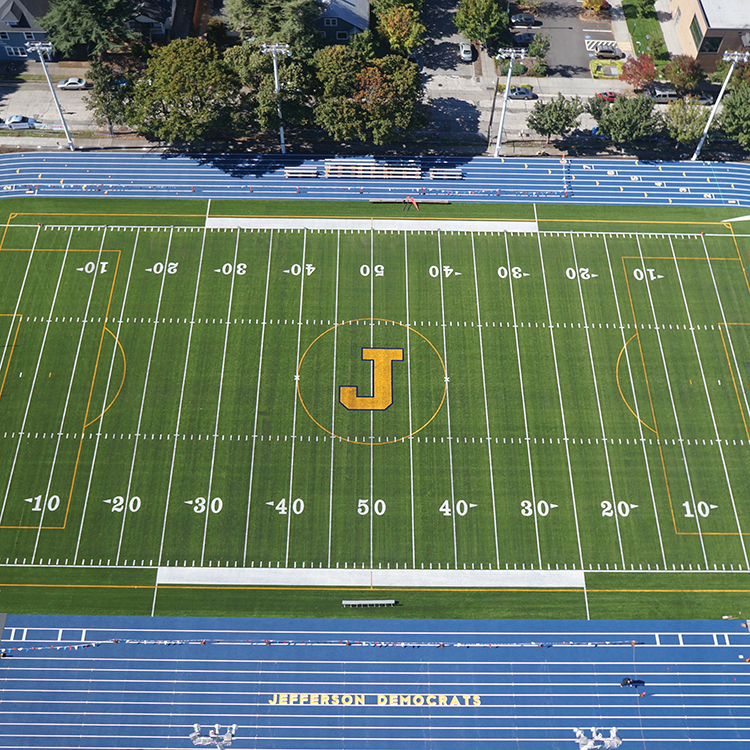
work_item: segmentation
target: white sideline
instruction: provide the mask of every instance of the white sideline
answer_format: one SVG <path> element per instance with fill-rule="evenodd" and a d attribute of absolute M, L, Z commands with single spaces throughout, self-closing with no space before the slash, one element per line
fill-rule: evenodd
<path fill-rule="evenodd" d="M 308 568 L 231 568 L 197 567 L 159 567 L 157 571 L 157 585 L 216 585 L 239 586 L 334 586 L 388 588 L 414 587 L 439 588 L 584 588 L 584 572 L 580 570 L 547 571 L 537 570 L 482 570 L 478 571 L 450 570 L 404 570 Z"/>
<path fill-rule="evenodd" d="M 505 232 L 538 232 L 537 221 L 454 220 L 444 219 L 348 219 L 329 217 L 318 218 L 311 217 L 284 218 L 280 217 L 206 217 L 205 228 L 215 228 L 290 229 L 384 231 L 465 231 L 498 233 Z"/>

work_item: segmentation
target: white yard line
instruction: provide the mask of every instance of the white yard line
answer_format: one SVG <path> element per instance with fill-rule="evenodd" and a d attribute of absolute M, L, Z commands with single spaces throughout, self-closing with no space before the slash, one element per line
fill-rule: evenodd
<path fill-rule="evenodd" d="M 237 260 L 241 230 L 237 228 L 236 233 L 236 240 L 232 268 L 229 297 L 227 308 L 227 316 L 225 324 L 225 336 L 224 340 L 216 411 L 211 460 L 207 493 L 204 526 L 201 553 L 201 566 L 205 563 L 205 550 L 209 520 L 212 514 L 213 502 L 213 484 L 215 468 L 216 451 L 219 435 L 218 431 L 222 399 L 224 377 L 228 344 L 233 296 L 237 271 Z"/>
<path fill-rule="evenodd" d="M 408 440 L 409 450 L 410 480 L 410 502 L 411 524 L 412 564 L 412 568 L 416 568 L 415 524 L 414 501 L 414 480 L 413 447 L 412 394 L 411 370 L 410 365 L 410 319 L 408 253 L 408 234 L 404 231 L 405 292 L 406 318 L 407 329 L 406 336 L 407 362 L 407 374 L 409 414 L 409 436 Z"/>
<path fill-rule="evenodd" d="M 131 461 L 129 472 L 121 525 L 115 564 L 119 564 L 128 508 L 128 502 L 131 495 L 132 482 L 138 449 L 140 442 L 140 435 L 147 390 L 150 374 L 150 369 L 153 356 L 154 345 L 159 322 L 163 292 L 167 275 L 166 270 L 168 263 L 171 249 L 174 227 L 170 227 L 169 237 L 166 256 L 164 263 L 164 270 L 161 281 L 157 306 L 155 314 L 146 372 L 144 381 Z"/>
<path fill-rule="evenodd" d="M 606 236 L 603 238 L 615 303 L 623 348 L 627 367 L 633 401 L 633 405 L 637 418 L 637 422 L 651 498 L 652 506 L 657 529 L 663 566 L 666 570 L 667 565 L 658 512 L 650 469 L 647 449 L 645 444 L 646 440 L 641 419 L 635 388 L 635 384 L 625 334 L 625 328 L 620 310 L 614 275 Z"/>
<path fill-rule="evenodd" d="M 20 290 L 16 301 L 8 334 L 2 352 L 0 352 L 0 373 L 5 366 L 5 355 L 9 350 L 10 344 L 13 334 L 14 323 L 20 306 L 23 293 L 28 276 L 31 264 L 33 259 L 38 236 L 42 229 L 38 225 L 32 246 L 29 255 Z"/>
<path fill-rule="evenodd" d="M 192 338 L 195 322 L 195 313 L 197 304 L 206 239 L 208 230 L 203 229 L 200 253 L 192 304 L 189 330 L 178 406 L 178 412 L 175 427 L 173 448 L 170 466 L 168 484 L 158 555 L 159 564 L 161 564 L 170 505 L 177 448 L 180 435 L 181 418 L 184 400 L 185 385 L 191 349 Z M 152 617 L 154 614 L 158 587 L 155 587 L 154 596 L 152 604 Z"/>
<path fill-rule="evenodd" d="M 18 434 L 18 439 L 2 505 L 0 509 L 0 523 L 2 523 L 18 456 L 23 438 L 27 419 L 45 346 L 60 285 L 65 268 L 70 244 L 74 229 L 71 228 L 52 300 L 34 373 L 20 430 Z M 73 369 L 74 374 L 76 368 L 80 344 L 87 325 L 89 308 L 98 272 L 98 262 L 101 256 L 101 247 L 97 259 L 97 267 L 92 275 L 92 279 L 85 313 L 81 328 L 81 333 L 79 339 L 79 345 Z M 44 500 L 45 506 L 47 501 L 45 496 Z"/>
<path fill-rule="evenodd" d="M 304 297 L 304 288 L 306 257 L 307 232 L 305 228 L 303 238 L 300 280 L 300 293 L 298 319 L 297 324 L 298 330 L 296 354 L 294 365 L 294 375 L 292 436 L 289 478 L 289 485 L 287 509 L 287 533 L 285 555 L 285 566 L 289 565 L 289 552 L 291 532 L 291 518 L 293 514 L 292 506 L 294 499 L 292 495 L 294 475 L 294 467 L 296 440 L 296 425 L 298 400 L 297 393 L 298 381 L 297 368 L 299 367 L 302 323 L 302 316 Z"/>
<path fill-rule="evenodd" d="M 373 441 L 374 443 L 373 426 L 374 418 L 373 411 L 370 409 L 370 434 L 369 457 L 369 503 L 370 507 L 369 518 L 369 547 L 370 551 L 369 568 L 373 569 L 373 529 L 375 510 L 374 511 L 375 499 L 373 495 L 374 450 Z M 370 347 L 374 346 L 374 233 L 371 229 L 370 234 L 371 241 L 370 244 L 370 271 L 369 275 L 370 283 Z M 374 394 L 374 374 L 372 377 L 373 396 Z"/>
<path fill-rule="evenodd" d="M 331 564 L 332 544 L 332 529 L 334 474 L 334 455 L 335 441 L 335 422 L 336 406 L 338 402 L 336 377 L 337 359 L 337 344 L 338 322 L 340 258 L 340 230 L 337 230 L 336 253 L 336 277 L 335 286 L 334 319 L 335 327 L 333 333 L 334 337 L 333 352 L 333 366 L 331 416 L 331 442 L 329 472 L 329 489 L 327 565 L 330 569 Z"/>
<path fill-rule="evenodd" d="M 582 289 L 581 274 L 577 272 L 576 276 L 585 332 L 594 388 L 606 464 L 610 494 L 615 522 L 622 568 L 625 568 L 624 552 L 619 523 L 619 516 L 616 496 L 613 482 L 612 473 L 608 449 L 608 440 L 602 414 L 601 401 L 598 389 L 598 384 L 590 337 L 588 321 Z M 570 238 L 575 270 L 579 269 L 574 239 L 571 232 Z"/>
<path fill-rule="evenodd" d="M 261 325 L 261 337 L 260 341 L 254 414 L 252 436 L 250 471 L 248 485 L 248 493 L 245 538 L 243 549 L 243 567 L 247 562 L 247 551 L 249 535 L 250 516 L 252 501 L 255 459 L 258 434 L 257 430 L 260 400 L 260 393 L 266 328 L 267 324 L 266 320 L 269 292 L 274 234 L 274 230 L 270 230 L 266 279 L 263 310 Z"/>
<path fill-rule="evenodd" d="M 531 436 L 529 430 L 521 356 L 520 352 L 519 329 L 517 322 L 514 293 L 509 252 L 508 237 L 506 233 L 505 238 L 506 266 L 508 270 L 508 279 L 513 320 L 513 325 L 519 380 L 524 426 L 525 440 L 530 487 L 538 561 L 538 567 L 542 568 L 541 547 L 539 533 L 537 507 L 533 466 L 531 451 Z"/>
<path fill-rule="evenodd" d="M 450 481 L 451 510 L 454 556 L 454 566 L 458 567 L 457 551 L 456 518 L 454 475 L 452 447 L 452 435 L 450 409 L 450 399 L 449 378 L 446 374 L 446 406 Z M 444 275 L 442 257 L 441 235 L 438 231 L 437 236 L 438 245 L 440 290 L 443 349 L 443 360 L 445 369 L 448 374 L 447 344 L 444 289 L 443 280 Z"/>
<path fill-rule="evenodd" d="M 102 432 L 102 426 L 110 388 L 112 375 L 117 355 L 117 343 L 123 321 L 123 317 L 129 289 L 140 230 L 139 227 L 136 232 L 127 280 L 118 321 L 118 326 L 109 367 L 107 381 L 103 396 L 101 409 L 98 413 L 102 415 L 99 420 L 93 455 L 90 465 L 88 478 L 79 528 L 74 559 L 77 559 L 83 529 L 87 512 L 90 493 Z M 64 420 L 63 416 L 58 434 L 58 441 L 55 452 L 55 459 L 61 439 Z M 54 472 L 55 461 L 53 460 L 52 470 L 50 472 L 50 483 Z M 128 503 L 128 497 L 124 501 Z"/>
<path fill-rule="evenodd" d="M 636 238 L 643 276 L 651 309 L 655 330 L 660 351 L 667 386 L 678 436 L 678 443 L 682 454 L 682 458 L 689 489 L 691 500 L 705 565 L 708 566 L 707 556 L 694 494 L 691 476 L 684 445 L 680 424 L 672 391 L 671 383 L 661 338 L 660 329 L 651 292 L 648 273 L 645 267 L 645 262 L 638 234 Z"/>
<path fill-rule="evenodd" d="M 750 571 L 750 564 L 737 509 L 734 492 L 732 488 L 722 444 L 722 440 L 716 420 L 714 411 L 703 366 L 702 359 L 695 334 L 695 329 L 686 297 L 672 240 L 669 238 L 670 246 L 685 308 L 688 318 L 689 328 L 700 370 L 714 431 L 715 438 L 719 449 L 726 483 L 730 498 L 745 562 L 745 569 Z"/>
<path fill-rule="evenodd" d="M 491 492 L 493 524 L 496 556 L 496 565 L 500 566 L 495 487 L 491 440 L 491 435 L 487 397 L 487 386 L 485 370 L 485 363 L 482 332 L 483 327 L 481 314 L 474 236 L 473 232 L 471 235 L 472 255 L 477 311 L 477 321 L 479 340 L 485 417 L 487 431 L 486 439 L 488 454 L 488 466 Z"/>
<path fill-rule="evenodd" d="M 573 508 L 580 565 L 582 570 L 584 566 L 577 506 L 570 456 L 569 445 L 562 393 L 556 351 L 554 332 L 552 323 L 550 301 L 548 292 L 541 239 L 541 235 L 537 234 L 540 261 L 542 273 L 548 317 L 548 326 L 550 333 L 554 365 L 562 423 L 571 497 Z M 590 618 L 588 595 L 585 590 L 585 600 L 587 619 Z"/>

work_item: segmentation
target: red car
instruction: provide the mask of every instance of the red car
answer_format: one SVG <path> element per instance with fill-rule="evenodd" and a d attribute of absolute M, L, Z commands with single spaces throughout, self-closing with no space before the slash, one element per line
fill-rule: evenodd
<path fill-rule="evenodd" d="M 614 102 L 616 98 L 622 95 L 619 92 L 607 91 L 605 92 L 601 92 L 597 93 L 596 97 L 610 103 Z"/>

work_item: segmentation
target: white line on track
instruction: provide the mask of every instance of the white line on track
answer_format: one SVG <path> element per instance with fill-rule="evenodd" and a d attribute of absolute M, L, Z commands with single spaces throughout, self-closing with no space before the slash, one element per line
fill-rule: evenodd
<path fill-rule="evenodd" d="M 531 451 L 531 437 L 529 431 L 523 374 L 519 338 L 519 329 L 517 322 L 514 291 L 512 277 L 508 238 L 506 234 L 505 241 L 506 267 L 508 271 L 508 278 L 511 307 L 513 318 L 513 327 L 516 351 L 522 409 L 524 423 L 525 443 L 527 458 L 532 506 L 539 568 L 542 568 L 541 547 L 539 533 L 533 466 Z"/>
<path fill-rule="evenodd" d="M 621 563 L 624 569 L 625 565 L 623 546 L 619 523 L 619 515 L 609 456 L 608 442 L 603 417 L 595 365 L 593 357 L 588 321 L 584 299 L 580 273 L 576 273 L 576 277 L 578 288 L 585 333 L 592 375 L 597 408 L 605 457 L 609 487 L 620 553 Z M 575 270 L 579 268 L 574 238 L 571 234 L 570 238 Z"/>
<path fill-rule="evenodd" d="M 410 505 L 412 560 L 412 568 L 416 568 L 415 523 L 414 500 L 414 474 L 413 451 L 413 427 L 412 404 L 412 387 L 410 361 L 410 330 L 407 329 L 406 337 L 407 359 L 407 372 L 409 428 L 409 437 L 408 441 L 409 449 L 410 483 Z M 409 277 L 408 252 L 408 233 L 404 230 L 404 258 L 405 280 L 405 301 L 406 323 L 410 326 Z"/>
<path fill-rule="evenodd" d="M 488 466 L 491 492 L 493 524 L 496 560 L 496 566 L 500 566 L 499 553 L 499 545 L 497 519 L 494 470 L 492 455 L 491 433 L 487 399 L 488 389 L 486 379 L 482 332 L 482 321 L 480 303 L 474 235 L 472 232 L 471 238 L 473 269 L 477 310 L 477 318 L 479 342 L 485 418 L 487 434 Z"/>
<path fill-rule="evenodd" d="M 111 383 L 111 379 L 117 355 L 117 345 L 123 321 L 123 317 L 128 296 L 134 261 L 141 229 L 137 229 L 124 293 L 118 320 L 118 325 L 110 363 L 106 385 L 102 401 L 101 410 L 97 413 L 101 415 L 97 428 L 97 435 L 92 458 L 90 463 L 87 483 L 75 551 L 74 559 L 77 559 L 90 496 L 91 487 L 102 433 L 102 427 L 105 417 L 104 412 L 106 408 Z M 58 436 L 58 446 L 61 438 L 64 420 L 64 415 Z M 63 416 L 67 410 L 67 406 L 63 411 Z M 128 502 L 129 498 L 125 498 L 125 502 Z M 49 476 L 51 481 L 52 471 Z"/>
<path fill-rule="evenodd" d="M 669 242 L 685 308 L 688 319 L 691 335 L 699 367 L 715 435 L 721 458 L 724 474 L 738 532 L 746 569 L 750 570 L 750 564 L 736 505 L 735 496 L 730 479 L 721 438 L 714 411 L 703 366 L 703 363 L 696 337 L 689 306 L 685 293 L 676 255 L 671 237 Z"/>
<path fill-rule="evenodd" d="M 625 329 L 622 323 L 622 318 L 611 259 L 606 237 L 603 237 L 605 251 L 618 318 L 622 344 L 627 367 L 633 405 L 636 415 L 646 472 L 660 547 L 663 565 L 666 570 L 667 565 L 657 506 L 646 445 L 646 439 L 644 433 L 635 387 L 635 382 L 625 335 Z"/>
<path fill-rule="evenodd" d="M 328 515 L 327 566 L 331 567 L 332 545 L 332 529 L 334 481 L 334 450 L 336 441 L 332 437 L 331 444 L 329 470 L 329 500 Z M 336 371 L 337 365 L 337 342 L 338 324 L 333 331 L 334 340 L 333 347 L 333 359 L 332 368 L 333 372 L 332 385 L 331 418 L 331 433 L 335 434 L 335 422 L 336 406 L 338 402 L 337 393 Z M 337 229 L 336 248 L 336 267 L 334 313 L 334 323 L 338 323 L 340 260 L 340 246 L 341 232 Z"/>
<path fill-rule="evenodd" d="M 552 327 L 551 309 L 544 263 L 541 237 L 537 234 L 537 238 L 548 317 L 548 325 L 550 333 L 554 365 L 561 415 L 561 420 L 565 438 L 564 440 L 572 504 L 575 524 L 580 566 L 584 569 L 584 564 L 576 498 L 570 455 L 570 450 L 560 381 L 558 364 L 556 354 L 554 331 Z M 584 594 L 587 619 L 591 619 L 587 592 L 584 587 Z M 536 204 L 534 208 L 536 213 Z"/>
<path fill-rule="evenodd" d="M 159 564 L 162 564 L 163 552 L 172 490 L 177 447 L 180 436 L 181 419 L 184 401 L 185 386 L 190 356 L 192 339 L 195 321 L 195 314 L 197 303 L 207 234 L 207 230 L 203 229 L 198 266 L 192 304 L 190 323 L 179 398 L 172 453 L 164 512 L 158 555 Z M 154 616 L 158 586 L 155 586 L 151 615 Z"/>
<path fill-rule="evenodd" d="M 119 563 L 128 511 L 128 504 L 131 493 L 132 484 L 138 449 L 141 437 L 141 428 L 150 374 L 150 369 L 153 356 L 154 345 L 158 328 L 164 287 L 167 275 L 166 269 L 162 274 L 156 311 L 154 319 L 150 346 L 140 405 L 130 466 L 120 531 L 116 556 L 116 564 Z M 168 265 L 174 231 L 172 226 L 170 229 L 164 266 L 165 270 Z"/>
<path fill-rule="evenodd" d="M 446 407 L 450 479 L 451 513 L 454 555 L 454 567 L 458 566 L 456 526 L 456 519 L 453 456 L 452 446 L 453 444 L 451 424 L 449 379 L 446 374 Z M 442 251 L 441 233 L 437 232 L 437 241 L 439 262 L 438 266 L 439 272 L 442 328 L 443 354 L 443 360 L 446 372 L 449 373 L 447 354 L 447 324 L 445 314 L 445 298 L 444 293 Z"/>
<path fill-rule="evenodd" d="M 237 228 L 235 247 L 232 265 L 232 269 L 225 327 L 225 331 L 217 401 L 210 468 L 209 473 L 203 534 L 200 560 L 202 565 L 204 561 L 208 528 L 213 506 L 213 488 L 216 458 L 216 452 L 219 434 L 219 425 L 226 360 L 234 289 L 237 272 L 237 260 L 241 231 Z"/>
<path fill-rule="evenodd" d="M 664 349 L 662 344 L 659 324 L 651 291 L 648 273 L 645 266 L 645 261 L 639 237 L 636 236 L 641 271 L 642 271 L 656 332 L 666 383 L 678 436 L 678 443 L 686 476 L 701 547 L 704 563 L 708 567 L 707 555 L 700 522 L 700 515 L 697 510 L 690 470 L 685 450 L 685 445 L 674 399 Z"/>
<path fill-rule="evenodd" d="M 258 367 L 252 435 L 252 441 L 250 465 L 245 535 L 243 550 L 243 566 L 246 565 L 253 487 L 256 447 L 258 435 L 257 430 L 260 401 L 260 393 L 266 327 L 265 323 L 269 296 L 270 276 L 273 250 L 274 230 L 270 230 L 266 279 L 264 297 L 263 313 L 259 349 Z"/>
<path fill-rule="evenodd" d="M 306 256 L 307 230 L 305 228 L 303 238 L 301 266 L 303 270 L 300 274 L 300 294 L 297 327 L 298 328 L 296 354 L 294 362 L 293 399 L 292 441 L 291 446 L 287 511 L 287 530 L 285 552 L 285 566 L 289 565 L 289 553 L 291 533 L 291 523 L 293 512 L 292 508 L 294 499 L 293 494 L 294 468 L 296 440 L 296 427 L 298 399 L 297 394 L 298 381 L 297 370 L 299 366 L 304 296 Z"/>

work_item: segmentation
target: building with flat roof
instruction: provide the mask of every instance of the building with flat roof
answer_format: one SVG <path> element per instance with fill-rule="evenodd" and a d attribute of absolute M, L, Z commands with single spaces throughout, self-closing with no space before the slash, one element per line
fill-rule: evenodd
<path fill-rule="evenodd" d="M 750 48 L 750 0 L 670 0 L 670 9 L 677 34 L 684 54 L 697 58 L 706 72 L 713 72 L 724 52 Z"/>

